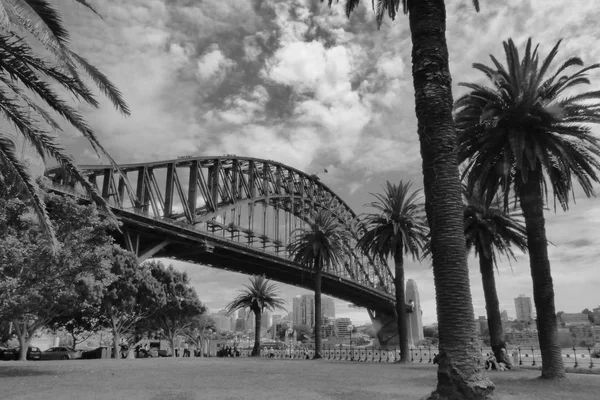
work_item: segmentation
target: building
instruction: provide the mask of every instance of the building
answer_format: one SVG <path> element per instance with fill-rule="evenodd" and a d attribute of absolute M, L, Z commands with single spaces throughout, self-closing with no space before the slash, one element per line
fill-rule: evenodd
<path fill-rule="evenodd" d="M 272 339 L 276 339 L 277 335 L 277 326 L 286 322 L 284 320 L 282 315 L 276 314 L 272 315 L 272 320 L 270 329 L 269 333 L 271 334 L 268 336 Z"/>
<path fill-rule="evenodd" d="M 564 327 L 579 326 L 583 325 L 585 326 L 589 326 L 590 322 L 587 314 L 579 313 L 562 313 L 561 318 L 562 323 Z"/>
<path fill-rule="evenodd" d="M 261 322 L 261 337 L 266 337 L 268 329 L 271 327 L 271 312 L 267 310 L 264 310 L 262 315 Z"/>
<path fill-rule="evenodd" d="M 406 295 L 407 303 L 415 305 L 412 313 L 408 314 L 409 344 L 414 346 L 418 342 L 424 339 L 422 319 L 422 313 L 418 288 L 416 282 L 412 279 L 408 279 L 406 286 Z"/>
<path fill-rule="evenodd" d="M 327 297 L 322 297 L 322 316 L 325 317 L 334 318 L 336 317 L 335 312 L 335 302 L 333 298 Z"/>
<path fill-rule="evenodd" d="M 348 328 L 351 324 L 351 322 L 350 318 L 337 318 L 335 321 L 335 327 L 337 335 L 337 337 L 341 338 L 345 338 L 349 339 L 350 337 L 350 329 Z"/>
<path fill-rule="evenodd" d="M 522 347 L 533 348 L 539 349 L 539 344 L 538 333 L 536 329 L 528 329 L 521 331 L 511 329 L 506 330 L 505 338 L 506 342 L 515 345 Z"/>
<path fill-rule="evenodd" d="M 588 346 L 593 347 L 596 343 L 600 343 L 600 327 L 580 324 L 581 325 L 575 325 L 568 327 L 574 346 Z"/>
<path fill-rule="evenodd" d="M 484 335 L 487 331 L 489 335 L 488 328 L 488 322 L 486 316 L 480 316 L 475 320 L 476 330 L 478 335 Z"/>
<path fill-rule="evenodd" d="M 533 308 L 531 298 L 521 293 L 517 298 L 514 299 L 515 304 L 516 316 L 516 320 L 521 322 L 528 323 L 532 322 Z"/>
<path fill-rule="evenodd" d="M 315 315 L 314 295 L 310 294 L 302 295 L 294 297 L 292 306 L 294 311 L 291 313 L 293 317 L 292 321 L 294 326 L 301 325 L 307 325 L 310 327 L 314 326 Z M 327 297 L 322 297 L 321 311 L 323 317 L 335 318 L 335 304 L 334 299 Z"/>
<path fill-rule="evenodd" d="M 500 314 L 501 316 L 501 321 L 503 324 L 508 322 L 509 320 L 508 314 L 506 310 L 502 310 Z"/>

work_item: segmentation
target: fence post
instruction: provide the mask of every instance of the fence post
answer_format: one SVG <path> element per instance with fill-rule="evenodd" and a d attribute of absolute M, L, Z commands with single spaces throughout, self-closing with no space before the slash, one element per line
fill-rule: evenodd
<path fill-rule="evenodd" d="M 532 366 L 535 366 L 536 364 L 534 352 L 534 350 L 533 346 L 531 347 L 532 353 L 532 357 L 533 359 Z"/>
<path fill-rule="evenodd" d="M 578 366 L 578 364 L 576 352 L 576 348 L 573 344 L 573 348 L 572 348 L 574 352 L 575 360 L 574 368 L 577 368 Z"/>
<path fill-rule="evenodd" d="M 519 362 L 520 367 L 523 363 L 522 364 L 521 350 L 519 345 L 517 348 L 518 349 L 519 361 Z"/>
<path fill-rule="evenodd" d="M 429 356 L 429 361 L 427 362 L 431 363 L 432 361 L 431 349 L 431 345 L 430 344 L 428 348 Z"/>
<path fill-rule="evenodd" d="M 421 363 L 423 359 L 422 356 L 422 349 L 420 345 L 419 348 L 419 355 L 420 357 L 419 362 Z"/>
<path fill-rule="evenodd" d="M 591 349 L 588 345 L 588 351 L 590 359 L 590 364 L 589 368 L 592 369 L 594 365 L 593 360 L 591 354 Z"/>
<path fill-rule="evenodd" d="M 411 345 L 410 349 L 410 353 L 411 357 L 410 361 L 413 362 L 414 360 L 413 353 L 413 349 Z"/>

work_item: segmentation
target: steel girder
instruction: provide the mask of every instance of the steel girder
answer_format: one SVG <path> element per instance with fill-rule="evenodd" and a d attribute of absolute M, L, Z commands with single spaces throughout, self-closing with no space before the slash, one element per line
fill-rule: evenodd
<path fill-rule="evenodd" d="M 106 201 L 114 208 L 159 220 L 214 234 L 238 243 L 273 253 L 284 259 L 289 260 L 286 247 L 294 229 L 307 222 L 312 212 L 321 209 L 332 210 L 358 241 L 360 227 L 357 216 L 350 207 L 315 175 L 310 175 L 296 169 L 271 160 L 232 156 L 208 157 L 191 157 L 187 156 L 171 160 L 114 166 L 108 165 L 84 165 L 79 167 Z M 393 277 L 387 265 L 380 263 L 355 250 L 340 269 L 331 272 L 341 277 L 384 292 L 390 295 L 394 294 Z M 60 168 L 48 170 L 46 174 L 55 184 L 77 187 Z M 154 251 L 163 250 L 170 243 L 161 242 L 138 256 L 151 257 Z M 131 240 L 126 232 L 126 243 Z"/>

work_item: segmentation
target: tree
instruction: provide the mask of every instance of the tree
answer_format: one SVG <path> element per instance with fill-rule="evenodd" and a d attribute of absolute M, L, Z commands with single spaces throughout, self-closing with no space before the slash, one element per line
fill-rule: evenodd
<path fill-rule="evenodd" d="M 153 276 L 148 266 L 144 264 L 139 265 L 137 258 L 134 254 L 114 245 L 112 249 L 112 253 L 110 270 L 115 277 L 114 281 L 103 288 L 101 308 L 103 323 L 112 330 L 115 359 L 119 356 L 119 346 L 123 337 L 133 333 L 137 324 L 144 319 L 166 304 L 165 293 L 160 284 Z"/>
<path fill-rule="evenodd" d="M 62 146 L 54 133 L 62 129 L 51 113 L 30 96 L 31 92 L 51 110 L 62 117 L 88 140 L 96 151 L 104 153 L 112 161 L 80 113 L 59 95 L 53 84 L 57 85 L 94 108 L 98 108 L 99 104 L 92 91 L 80 76 L 80 68 L 123 115 L 129 116 L 130 112 L 119 91 L 103 73 L 68 47 L 69 35 L 56 8 L 46 0 L 0 0 L 0 23 L 5 33 L 0 36 L 0 112 L 14 127 L 23 140 L 31 144 L 42 160 L 48 155 L 53 158 L 90 193 L 98 204 L 105 206 L 105 202 L 90 183 L 84 178 Z M 40 192 L 27 167 L 15 153 L 14 144 L 6 133 L 0 133 L 0 177 L 7 171 L 13 173 L 27 195 L 46 232 L 55 244 L 54 232 Z M 38 42 L 54 57 L 54 63 L 37 55 L 33 49 Z M 95 12 L 86 0 L 76 1 Z M 0 187 L 4 181 L 0 179 Z"/>
<path fill-rule="evenodd" d="M 72 199 L 50 194 L 42 194 L 51 219 L 56 228 L 57 247 L 51 252 L 48 238 L 29 206 L 18 197 L 6 198 L 0 196 L 0 319 L 11 321 L 21 347 L 20 359 L 25 360 L 27 348 L 36 331 L 56 319 L 72 313 L 74 309 L 90 308 L 99 301 L 102 287 L 112 280 L 106 259 L 111 249 L 112 238 L 107 233 L 107 223 L 99 215 L 95 207 L 79 205 Z"/>
<path fill-rule="evenodd" d="M 463 211 L 461 205 L 461 189 L 456 150 L 456 135 L 452 113 L 453 103 L 446 37 L 446 13 L 444 0 L 382 0 L 374 3 L 379 28 L 386 13 L 393 20 L 399 12 L 400 3 L 408 16 L 412 42 L 412 70 L 418 133 L 422 160 L 425 209 L 431 234 L 432 259 L 438 320 L 441 331 L 437 389 L 430 398 L 461 399 L 483 399 L 492 395 L 494 386 L 481 370 L 481 355 L 476 343 L 476 333 L 473 321 L 473 309 L 466 253 L 464 247 Z M 360 0 L 346 0 L 346 12 L 348 17 L 359 4 Z M 473 0 L 474 8 L 479 11 L 479 1 Z"/>
<path fill-rule="evenodd" d="M 260 338 L 262 313 L 266 309 L 272 311 L 276 309 L 284 309 L 285 300 L 281 299 L 275 283 L 269 281 L 263 276 L 254 276 L 250 278 L 250 285 L 244 285 L 245 289 L 240 291 L 240 294 L 229 303 L 226 307 L 229 313 L 242 309 L 244 310 L 248 309 L 254 313 L 255 319 L 255 341 L 251 356 L 260 356 Z"/>
<path fill-rule="evenodd" d="M 76 348 L 77 344 L 85 341 L 93 335 L 101 326 L 101 322 L 98 316 L 99 307 L 89 307 L 81 308 L 77 307 L 72 310 L 72 312 L 61 315 L 54 318 L 46 325 L 55 331 L 62 329 L 71 336 L 72 344 L 72 348 Z"/>
<path fill-rule="evenodd" d="M 199 351 L 200 357 L 207 353 L 209 348 L 210 340 L 212 336 L 212 332 L 216 332 L 216 326 L 215 322 L 206 311 L 209 311 L 207 310 L 201 314 L 191 319 L 190 324 L 183 330 L 183 335 L 194 344 Z"/>
<path fill-rule="evenodd" d="M 314 327 L 315 349 L 314 359 L 322 358 L 321 331 L 322 318 L 321 297 L 321 283 L 323 270 L 328 271 L 334 271 L 342 265 L 344 257 L 349 251 L 350 233 L 333 212 L 326 210 L 320 210 L 312 215 L 307 225 L 292 232 L 292 238 L 287 248 L 294 260 L 310 270 L 314 273 L 315 289 L 315 323 Z"/>
<path fill-rule="evenodd" d="M 192 325 L 194 319 L 206 312 L 206 308 L 200 301 L 195 290 L 191 287 L 187 273 L 176 271 L 172 265 L 166 267 L 159 261 L 151 261 L 145 263 L 145 267 L 149 268 L 150 272 L 159 284 L 164 294 L 165 299 L 165 303 L 150 316 L 148 318 L 148 322 L 161 332 L 163 336 L 169 340 L 172 354 L 175 354 L 175 338 L 183 334 L 186 329 Z"/>
<path fill-rule="evenodd" d="M 599 181 L 597 171 L 600 167 L 600 144 L 590 131 L 589 123 L 600 123 L 600 91 L 571 95 L 573 89 L 579 85 L 589 83 L 585 73 L 600 66 L 596 64 L 581 68 L 569 75 L 565 71 L 571 67 L 583 67 L 583 61 L 577 57 L 568 58 L 554 73 L 549 74 L 549 69 L 558 51 L 560 40 L 540 64 L 538 47 L 532 48 L 531 38 L 527 42 L 524 56 L 522 60 L 513 41 L 509 39 L 504 45 L 507 62 L 506 67 L 491 55 L 493 67 L 477 63 L 472 66 L 491 80 L 491 86 L 463 83 L 470 91 L 456 101 L 456 125 L 459 132 L 459 160 L 466 163 L 465 175 L 469 189 L 478 188 L 488 201 L 501 192 L 504 200 L 504 206 L 507 210 L 514 194 L 519 201 L 525 221 L 533 287 L 533 295 L 537 313 L 538 333 L 542 358 L 542 378 L 559 379 L 566 377 L 559 343 L 554 301 L 554 295 L 544 218 L 544 206 L 551 190 L 555 209 L 557 201 L 564 210 L 568 209 L 569 197 L 573 190 L 573 179 L 578 180 L 586 196 L 594 194 L 593 183 Z"/>
<path fill-rule="evenodd" d="M 378 258 L 385 264 L 391 256 L 393 258 L 395 267 L 395 287 L 397 320 L 400 343 L 401 361 L 406 363 L 410 360 L 408 337 L 404 274 L 404 254 L 410 255 L 415 259 L 419 259 L 428 233 L 424 212 L 424 206 L 419 195 L 419 191 L 410 192 L 411 182 L 406 183 L 402 181 L 397 185 L 387 181 L 384 190 L 384 194 L 372 194 L 377 200 L 366 205 L 373 208 L 378 212 L 364 215 L 363 221 L 365 232 L 358 242 L 358 246 L 366 253 Z"/>
<path fill-rule="evenodd" d="M 498 256 L 503 255 L 515 259 L 511 246 L 515 246 L 523 252 L 527 250 L 527 239 L 526 232 L 519 215 L 514 211 L 505 213 L 500 204 L 488 204 L 479 192 L 465 190 L 465 204 L 464 213 L 466 246 L 469 252 L 472 248 L 478 257 L 486 306 L 489 339 L 491 347 L 498 362 L 509 363 L 501 349 L 506 349 L 498 296 L 495 281 L 494 270 L 497 266 Z"/>

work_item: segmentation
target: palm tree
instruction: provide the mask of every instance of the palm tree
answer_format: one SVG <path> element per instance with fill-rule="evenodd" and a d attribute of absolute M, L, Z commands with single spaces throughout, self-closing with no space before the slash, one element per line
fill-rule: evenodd
<path fill-rule="evenodd" d="M 424 206 L 419 195 L 419 191 L 410 192 L 412 183 L 402 181 L 397 185 L 387 181 L 384 190 L 384 194 L 372 194 L 378 200 L 365 205 L 376 209 L 377 213 L 367 214 L 363 220 L 366 231 L 358 242 L 358 246 L 365 252 L 379 258 L 383 262 L 387 262 L 390 256 L 394 258 L 395 270 L 396 308 L 401 356 L 401 362 L 409 362 L 409 351 L 404 275 L 404 254 L 412 255 L 413 259 L 418 259 L 423 248 L 428 231 L 424 213 Z"/>
<path fill-rule="evenodd" d="M 240 291 L 240 294 L 225 307 L 231 313 L 240 309 L 248 309 L 254 313 L 255 319 L 255 341 L 251 356 L 260 356 L 260 339 L 262 314 L 265 309 L 272 311 L 276 309 L 284 309 L 285 300 L 281 299 L 276 285 L 268 280 L 263 276 L 254 276 L 250 278 L 250 285 L 244 285 L 246 289 Z"/>
<path fill-rule="evenodd" d="M 495 281 L 494 270 L 497 265 L 498 255 L 505 255 L 509 258 L 515 258 L 511 246 L 515 246 L 522 251 L 527 251 L 527 241 L 526 230 L 515 211 L 505 212 L 498 203 L 490 205 L 481 197 L 477 191 L 470 192 L 465 189 L 465 204 L 464 213 L 466 246 L 468 251 L 472 249 L 479 258 L 479 263 L 485 300 L 489 334 L 492 349 L 498 362 L 508 363 L 501 349 L 506 348 L 498 298 Z"/>
<path fill-rule="evenodd" d="M 600 91 L 566 96 L 564 92 L 580 84 L 590 84 L 585 72 L 598 68 L 599 64 L 583 67 L 583 61 L 577 57 L 568 58 L 554 73 L 547 74 L 561 44 L 559 40 L 540 65 L 538 47 L 532 49 L 531 38 L 527 43 L 522 61 L 514 42 L 510 39 L 504 45 L 507 61 L 506 67 L 492 56 L 493 67 L 474 63 L 474 68 L 484 73 L 491 80 L 491 86 L 463 83 L 471 91 L 456 101 L 456 124 L 459 131 L 459 161 L 466 161 L 465 175 L 470 189 L 478 187 L 488 200 L 501 193 L 507 209 L 514 193 L 519 200 L 525 221 L 535 304 L 538 318 L 538 334 L 542 356 L 542 378 L 565 378 L 565 374 L 558 337 L 553 285 L 548 255 L 544 216 L 544 208 L 549 188 L 553 194 L 555 210 L 557 201 L 564 210 L 568 209 L 569 195 L 573 189 L 573 177 L 579 182 L 586 196 L 593 195 L 593 182 L 600 182 L 596 171 L 600 168 L 600 143 L 591 133 L 588 123 L 600 123 Z M 572 74 L 567 74 L 565 70 L 575 66 L 580 68 Z"/>
<path fill-rule="evenodd" d="M 492 394 L 494 386 L 479 369 L 481 354 L 476 345 L 476 333 L 473 321 L 473 310 L 466 253 L 464 249 L 464 235 L 461 186 L 456 153 L 456 135 L 452 113 L 453 101 L 446 38 L 446 13 L 444 0 L 379 0 L 371 2 L 376 9 L 376 17 L 379 27 L 386 13 L 392 20 L 396 17 L 402 4 L 403 12 L 408 15 L 412 41 L 412 71 L 415 94 L 415 106 L 423 169 L 423 183 L 426 205 L 425 209 L 431 233 L 432 257 L 438 322 L 440 333 L 440 355 L 437 390 L 431 396 L 443 396 L 450 399 L 483 399 Z M 345 9 L 349 16 L 361 0 L 346 0 Z M 473 0 L 474 8 L 479 11 L 479 0 Z"/>
<path fill-rule="evenodd" d="M 83 70 L 100 90 L 105 94 L 119 111 L 128 116 L 130 112 L 119 91 L 103 73 L 68 47 L 69 36 L 55 7 L 46 0 L 0 0 L 0 25 L 6 33 L 0 36 L 0 112 L 15 128 L 25 141 L 31 144 L 43 161 L 47 155 L 53 157 L 71 176 L 79 181 L 98 204 L 105 206 L 104 201 L 76 167 L 71 157 L 67 155 L 54 132 L 61 131 L 60 126 L 49 111 L 28 95 L 33 92 L 50 109 L 65 119 L 89 140 L 95 150 L 103 153 L 113 162 L 79 112 L 67 103 L 51 85 L 50 81 L 62 87 L 79 99 L 96 108 L 99 104 L 92 91 L 81 78 L 79 68 Z M 13 143 L 5 133 L 0 133 L 0 164 L 2 171 L 10 171 L 32 202 L 34 208 L 50 238 L 54 239 L 54 233 L 36 184 L 27 167 L 16 155 Z M 26 38 L 36 39 L 54 56 L 55 64 L 36 55 Z M 86 0 L 75 0 L 81 4 L 97 13 Z"/>
<path fill-rule="evenodd" d="M 344 256 L 349 253 L 350 233 L 333 212 L 326 210 L 319 210 L 311 218 L 307 226 L 296 229 L 292 234 L 292 239 L 288 246 L 288 250 L 294 260 L 314 272 L 315 296 L 315 319 L 314 323 L 315 351 L 314 359 L 322 358 L 321 353 L 322 349 L 321 340 L 321 290 L 322 270 L 333 271 L 343 264 Z"/>

